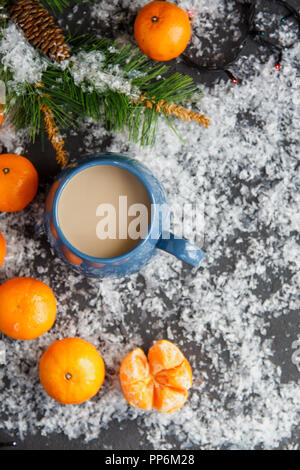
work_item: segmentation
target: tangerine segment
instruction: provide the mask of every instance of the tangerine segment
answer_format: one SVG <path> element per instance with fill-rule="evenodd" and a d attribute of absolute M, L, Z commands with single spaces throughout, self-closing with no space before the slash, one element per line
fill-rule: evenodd
<path fill-rule="evenodd" d="M 148 410 L 152 409 L 153 405 L 153 401 L 154 385 L 153 381 L 151 377 L 143 381 L 130 384 L 128 387 L 122 387 L 124 396 L 126 400 L 131 406 L 143 409 L 144 410 Z"/>
<path fill-rule="evenodd" d="M 149 373 L 149 367 L 146 355 L 144 353 L 140 348 L 136 348 L 127 355 L 121 363 L 120 372 L 120 380 L 124 396 L 128 403 L 135 407 L 137 407 L 148 410 L 152 408 L 153 396 L 153 383 L 152 378 Z"/>
<path fill-rule="evenodd" d="M 151 374 L 155 375 L 164 370 L 172 369 L 180 365 L 185 359 L 183 354 L 177 346 L 173 343 L 167 340 L 159 340 L 151 347 L 148 353 L 148 359 L 150 366 Z"/>
<path fill-rule="evenodd" d="M 5 256 L 6 252 L 6 243 L 4 238 L 2 234 L 0 232 L 0 267 L 1 267 L 4 261 Z"/>
<path fill-rule="evenodd" d="M 150 377 L 149 371 L 149 367 L 146 355 L 140 348 L 136 348 L 127 355 L 122 362 L 120 371 L 120 375 L 122 380 L 122 383 L 126 385 L 129 384 L 142 381 Z"/>
<path fill-rule="evenodd" d="M 183 406 L 186 401 L 188 397 L 188 391 L 183 389 L 175 389 L 164 386 L 156 385 L 154 389 L 153 407 L 163 413 L 171 413 L 178 410 Z"/>
<path fill-rule="evenodd" d="M 100 389 L 104 380 L 105 374 L 105 366 L 102 358 L 98 351 L 91 343 L 79 338 L 67 338 L 57 341 L 50 346 L 42 356 L 40 360 L 39 369 L 40 380 L 47 394 L 62 404 L 79 404 L 93 397 Z"/>
<path fill-rule="evenodd" d="M 137 348 L 132 351 L 123 359 L 120 369 L 120 381 L 125 399 L 133 406 L 148 410 L 154 408 L 164 413 L 170 413 L 181 408 L 187 399 L 188 395 L 188 390 L 192 384 L 192 371 L 189 363 L 177 346 L 167 340 L 162 340 L 155 343 L 150 349 L 148 355 L 148 359 L 141 349 Z"/>
<path fill-rule="evenodd" d="M 182 363 L 178 366 L 172 369 L 164 370 L 155 375 L 155 379 L 160 385 L 175 388 L 188 390 L 192 385 L 192 370 L 190 365 L 186 358 Z"/>
<path fill-rule="evenodd" d="M 56 302 L 54 294 L 50 287 L 41 281 L 30 278 L 23 277 L 11 279 L 7 281 L 0 286 L 0 331 L 9 336 L 16 339 L 29 340 L 34 339 L 42 335 L 52 327 L 56 316 Z"/>

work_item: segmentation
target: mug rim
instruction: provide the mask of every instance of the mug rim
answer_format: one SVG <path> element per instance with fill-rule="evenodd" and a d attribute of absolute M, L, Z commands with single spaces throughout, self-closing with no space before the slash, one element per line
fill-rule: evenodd
<path fill-rule="evenodd" d="M 113 155 L 103 153 L 103 156 L 89 156 L 90 160 L 84 162 L 73 168 L 60 185 L 55 194 L 52 211 L 53 215 L 53 222 L 59 238 L 68 249 L 84 261 L 88 261 L 101 264 L 113 264 L 122 261 L 145 245 L 145 243 L 149 240 L 153 228 L 153 224 L 156 214 L 156 207 L 154 199 L 154 195 L 151 186 L 137 167 L 137 170 L 131 162 L 132 161 L 143 167 L 144 165 L 128 156 L 115 153 L 116 160 Z M 151 205 L 151 217 L 150 222 L 148 225 L 147 236 L 142 239 L 135 247 L 121 255 L 107 258 L 95 257 L 87 254 L 79 250 L 69 242 L 63 233 L 58 222 L 58 206 L 61 195 L 66 186 L 74 176 L 88 168 L 101 165 L 106 165 L 117 166 L 128 171 L 138 178 L 146 189 L 150 199 Z M 150 172 L 147 167 L 144 168 Z M 156 241 L 157 244 L 159 236 Z"/>

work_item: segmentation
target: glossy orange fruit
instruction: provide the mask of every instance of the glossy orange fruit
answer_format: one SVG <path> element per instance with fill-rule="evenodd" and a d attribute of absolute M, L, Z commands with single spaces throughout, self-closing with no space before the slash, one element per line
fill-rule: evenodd
<path fill-rule="evenodd" d="M 7 281 L 0 286 L 0 331 L 6 335 L 16 339 L 29 340 L 37 338 L 46 332 L 53 326 L 56 315 L 56 302 L 54 294 L 50 287 L 41 281 L 32 278 L 22 277 L 18 277 Z"/>
<path fill-rule="evenodd" d="M 3 114 L 0 114 L 0 126 L 1 126 L 4 118 Z"/>
<path fill-rule="evenodd" d="M 145 54 L 154 60 L 161 61 L 168 61 L 180 55 L 185 49 L 191 37 L 191 28 L 189 19 L 186 12 L 176 5 L 166 1 L 153 1 L 142 8 L 136 18 L 134 26 L 134 34 L 138 45 Z"/>
<path fill-rule="evenodd" d="M 177 346 L 171 342 L 166 340 L 159 340 L 150 349 L 148 353 L 148 359 L 140 348 L 136 348 L 127 355 L 121 363 L 120 372 L 120 381 L 124 396 L 128 403 L 133 406 L 146 410 L 154 408 L 164 413 L 171 413 L 182 407 L 186 401 L 188 396 L 188 390 L 192 385 L 192 370 L 189 363 Z"/>
<path fill-rule="evenodd" d="M 5 256 L 6 252 L 6 245 L 5 240 L 3 236 L 0 231 L 0 267 L 1 267 L 4 261 Z"/>
<path fill-rule="evenodd" d="M 37 193 L 38 185 L 38 174 L 32 163 L 25 157 L 13 154 L 0 154 L 0 212 L 13 212 L 22 210 L 30 203 Z"/>
<path fill-rule="evenodd" d="M 94 396 L 99 390 L 103 382 L 105 375 L 105 366 L 102 357 L 94 346 L 90 343 L 82 339 L 76 338 L 67 338 L 57 341 L 50 346 L 42 356 L 40 360 L 39 369 L 40 380 L 47 394 L 59 402 L 65 404 L 78 404 L 83 402 Z"/>

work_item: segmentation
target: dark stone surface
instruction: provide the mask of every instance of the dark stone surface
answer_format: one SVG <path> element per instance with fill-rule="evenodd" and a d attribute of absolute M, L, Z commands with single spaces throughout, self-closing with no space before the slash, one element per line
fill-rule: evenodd
<path fill-rule="evenodd" d="M 23 442 L 19 443 L 18 449 L 30 449 L 34 450 L 43 449 L 59 450 L 94 449 L 112 448 L 121 450 L 144 449 L 150 448 L 148 444 L 142 441 L 134 421 L 128 421 L 120 423 L 112 421 L 107 429 L 101 431 L 98 439 L 85 444 L 83 438 L 69 440 L 66 436 L 59 434 L 50 435 L 46 437 L 38 435 L 27 435 Z M 293 311 L 288 316 L 284 315 L 277 319 L 273 319 L 266 336 L 274 339 L 273 346 L 274 353 L 272 361 L 283 369 L 282 382 L 286 383 L 297 380 L 299 374 L 295 365 L 291 363 L 290 358 L 292 353 L 290 349 L 293 338 L 296 339 L 296 333 L 299 326 L 299 311 Z M 28 149 L 27 155 L 29 155 L 39 172 L 41 180 L 40 191 L 44 192 L 46 186 L 59 169 L 56 164 L 54 152 L 49 143 L 45 139 L 43 151 L 40 146 L 42 142 L 38 141 Z M 213 84 L 216 79 L 227 77 L 221 72 L 207 72 L 197 70 L 197 66 L 187 65 L 188 61 L 179 63 L 174 61 L 170 64 L 173 70 L 191 74 L 198 83 Z M 257 288 L 257 295 L 266 295 L 270 292 L 275 292 L 279 287 L 283 279 L 287 280 L 290 272 L 280 273 L 274 273 L 270 271 L 268 281 L 265 285 L 260 284 Z M 227 272 L 234 268 L 236 260 L 232 258 L 228 259 L 224 256 L 213 269 L 218 273 Z M 81 138 L 80 134 L 67 139 L 66 147 L 71 153 L 76 151 Z M 249 234 L 242 232 L 237 234 L 236 238 L 242 238 L 242 242 L 239 247 L 240 253 L 247 248 Z M 251 53 L 259 53 L 257 44 L 250 39 L 246 46 Z M 103 26 L 103 34 L 112 35 L 121 30 L 119 25 L 108 30 Z M 232 49 L 231 44 L 227 41 L 225 54 L 226 62 L 230 59 Z M 13 437 L 0 430 L 0 441 L 10 441 Z M 295 429 L 292 441 L 300 443 L 300 429 Z M 239 181 L 232 181 L 232 194 L 239 192 Z M 127 30 L 132 31 L 133 17 L 126 24 Z M 186 54 L 188 60 L 194 60 L 192 50 L 188 50 Z M 299 9 L 298 0 L 290 0 L 290 4 Z M 84 13 L 86 7 L 81 7 L 78 12 L 78 17 Z M 258 238 L 266 236 L 262 231 L 256 234 Z M 83 27 L 90 22 L 87 14 Z M 103 146 L 103 151 L 108 143 L 104 139 Z M 251 120 L 251 116 L 247 115 L 244 119 Z M 145 336 L 145 344 L 150 341 Z M 98 30 L 99 24 L 92 27 Z M 127 14 L 120 10 L 120 15 Z M 224 351 L 224 357 L 229 352 Z M 176 441 L 172 443 L 176 448 Z"/>

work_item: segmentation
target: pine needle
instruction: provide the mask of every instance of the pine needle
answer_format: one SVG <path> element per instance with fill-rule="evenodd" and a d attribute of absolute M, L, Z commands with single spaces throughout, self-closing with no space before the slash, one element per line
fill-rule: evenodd
<path fill-rule="evenodd" d="M 55 129 L 76 126 L 79 120 L 89 117 L 97 121 L 102 121 L 107 129 L 114 132 L 128 130 L 130 140 L 145 145 L 154 145 L 159 115 L 161 114 L 176 133 L 174 117 L 188 121 L 195 121 L 207 128 L 209 121 L 206 116 L 183 107 L 182 103 L 191 103 L 194 98 L 200 96 L 199 87 L 195 85 L 192 78 L 178 73 L 168 75 L 169 69 L 163 64 L 153 62 L 137 49 L 129 45 L 120 46 L 113 40 L 88 35 L 67 38 L 72 57 L 61 64 L 49 63 L 41 78 L 42 85 L 24 83 L 16 89 L 10 86 L 13 80 L 13 72 L 0 65 L 0 71 L 7 88 L 7 108 L 17 128 L 28 128 L 33 141 L 39 133 L 45 130 L 43 119 L 47 113 L 48 119 L 46 129 L 51 136 L 50 128 Z M 95 77 L 87 72 L 80 80 L 75 80 L 74 67 L 80 67 L 80 77 L 84 66 L 81 62 L 90 56 L 99 55 L 99 70 L 103 75 Z M 57 0 L 56 7 L 68 4 L 68 0 Z M 126 84 L 126 88 L 116 86 L 115 81 Z M 96 83 L 96 78 L 102 84 Z M 50 124 L 50 115 L 53 120 Z"/>
<path fill-rule="evenodd" d="M 72 1 L 80 4 L 83 3 L 83 0 L 71 0 L 73 1 L 65 0 L 40 0 L 40 3 L 46 8 L 54 15 L 58 13 L 62 13 L 64 9 L 69 7 L 72 3 Z M 94 3 L 99 0 L 86 0 L 90 3 Z"/>

